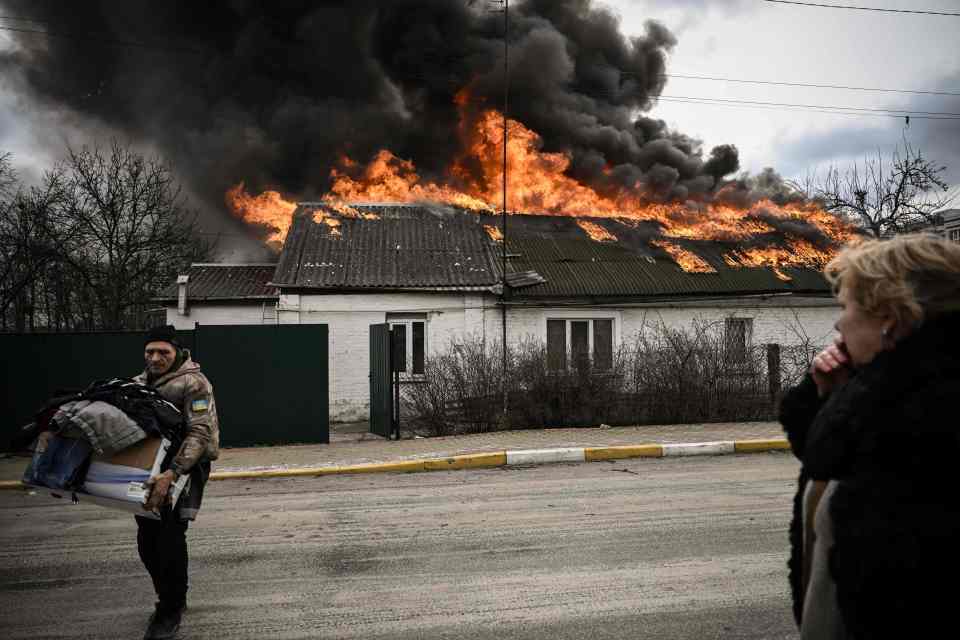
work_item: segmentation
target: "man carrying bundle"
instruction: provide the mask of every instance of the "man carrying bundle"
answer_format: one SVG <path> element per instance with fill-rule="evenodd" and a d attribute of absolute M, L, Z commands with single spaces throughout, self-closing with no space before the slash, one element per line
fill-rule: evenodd
<path fill-rule="evenodd" d="M 135 380 L 155 387 L 164 398 L 180 409 L 184 418 L 184 431 L 182 443 L 168 468 L 146 482 L 149 493 L 143 509 L 160 512 L 160 520 L 136 516 L 138 528 L 138 552 L 152 579 L 158 599 L 145 636 L 145 640 L 158 640 L 172 638 L 176 635 L 186 605 L 188 554 L 185 534 L 190 520 L 195 520 L 202 498 L 203 489 L 210 472 L 210 462 L 217 458 L 219 450 L 219 428 L 212 386 L 197 364 L 191 360 L 189 351 L 178 344 L 174 326 L 166 325 L 148 331 L 144 350 L 145 370 Z M 189 476 L 189 483 L 172 508 L 169 493 L 172 485 L 184 475 Z"/>

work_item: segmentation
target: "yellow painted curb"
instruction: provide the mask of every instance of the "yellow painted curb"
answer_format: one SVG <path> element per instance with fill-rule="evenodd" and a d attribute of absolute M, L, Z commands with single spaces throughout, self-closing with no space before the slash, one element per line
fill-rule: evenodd
<path fill-rule="evenodd" d="M 247 479 L 311 477 L 340 474 L 354 474 L 392 472 L 408 473 L 413 472 L 483 468 L 503 466 L 507 465 L 507 451 L 499 451 L 420 460 L 409 460 L 394 462 L 361 464 L 355 465 L 214 472 L 209 476 L 212 481 Z M 643 444 L 605 447 L 587 447 L 583 449 L 585 462 L 646 457 L 664 457 L 664 446 L 659 444 Z M 734 440 L 734 452 L 741 453 L 790 450 L 789 442 L 783 439 Z M 0 490 L 16 490 L 26 488 L 21 481 L 0 481 Z"/>
<path fill-rule="evenodd" d="M 501 452 L 472 454 L 425 460 L 411 460 L 395 462 L 363 464 L 359 465 L 259 470 L 224 472 L 211 473 L 210 480 L 257 479 L 261 478 L 312 477 L 339 474 L 353 474 L 391 472 L 413 472 L 478 468 L 506 465 L 506 452 Z"/>
<path fill-rule="evenodd" d="M 384 463 L 377 463 L 343 466 L 315 467 L 284 469 L 275 469 L 240 471 L 215 472 L 210 475 L 210 480 L 214 481 L 240 479 L 278 478 L 291 477 L 312 477 L 339 474 L 353 474 L 383 472 L 411 472 L 424 470 L 424 462 L 418 460 Z"/>
<path fill-rule="evenodd" d="M 663 449 L 662 445 L 656 444 L 646 444 L 644 445 L 633 445 L 602 447 L 588 447 L 584 449 L 585 459 L 588 462 L 592 461 L 622 459 L 640 457 L 663 457 Z"/>
<path fill-rule="evenodd" d="M 784 439 L 762 439 L 758 440 L 745 440 L 735 441 L 735 452 L 740 453 L 788 450 L 790 450 L 790 445 L 788 441 Z"/>
<path fill-rule="evenodd" d="M 500 452 L 459 455 L 445 458 L 431 459 L 424 461 L 424 471 L 449 470 L 479 468 L 502 466 L 507 464 L 507 455 L 505 451 Z"/>

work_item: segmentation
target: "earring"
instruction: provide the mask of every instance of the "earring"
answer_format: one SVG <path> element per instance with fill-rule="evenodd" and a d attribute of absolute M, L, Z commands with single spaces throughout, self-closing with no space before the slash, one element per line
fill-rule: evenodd
<path fill-rule="evenodd" d="M 890 332 L 888 328 L 883 328 L 881 331 L 881 343 L 884 349 L 888 350 L 893 348 L 894 342 L 890 336 Z"/>

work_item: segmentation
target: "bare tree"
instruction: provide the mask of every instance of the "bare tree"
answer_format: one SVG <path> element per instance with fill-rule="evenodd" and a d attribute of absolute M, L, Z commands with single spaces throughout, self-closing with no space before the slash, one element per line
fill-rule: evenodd
<path fill-rule="evenodd" d="M 64 260 L 89 294 L 87 301 L 95 306 L 90 316 L 96 328 L 107 329 L 127 328 L 133 318 L 149 304 L 150 298 L 174 279 L 179 270 L 191 262 L 208 258 L 214 247 L 201 236 L 196 214 L 188 208 L 180 187 L 168 166 L 158 159 L 147 158 L 114 141 L 106 151 L 96 146 L 69 150 L 65 164 L 68 192 L 65 214 L 76 228 L 64 253 Z"/>
<path fill-rule="evenodd" d="M 19 331 L 33 329 L 35 314 L 36 284 L 47 267 L 58 260 L 63 246 L 70 236 L 70 225 L 63 222 L 62 215 L 67 189 L 63 172 L 59 167 L 47 172 L 39 186 L 24 189 L 12 167 L 10 153 L 0 155 L 0 313 L 3 329 L 7 329 L 11 308 L 13 312 L 13 328 Z"/>
<path fill-rule="evenodd" d="M 887 161 L 879 152 L 876 158 L 865 158 L 862 164 L 856 163 L 844 170 L 834 167 L 829 168 L 824 179 L 820 180 L 815 175 L 808 178 L 804 191 L 820 200 L 826 209 L 847 218 L 874 237 L 886 237 L 920 228 L 926 224 L 937 224 L 936 213 L 947 207 L 956 196 L 941 177 L 946 168 L 929 160 L 905 140 Z"/>

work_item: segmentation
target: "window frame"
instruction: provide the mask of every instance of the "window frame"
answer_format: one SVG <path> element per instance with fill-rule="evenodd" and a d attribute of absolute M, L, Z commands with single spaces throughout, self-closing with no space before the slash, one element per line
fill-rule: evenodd
<path fill-rule="evenodd" d="M 395 326 L 402 324 L 405 328 L 405 368 L 400 371 L 401 380 L 419 380 L 425 378 L 425 372 L 414 372 L 415 353 L 414 348 L 414 335 L 413 324 L 422 323 L 423 329 L 422 360 L 425 368 L 427 356 L 429 352 L 428 341 L 428 313 L 387 313 L 385 321 L 392 331 Z"/>
<path fill-rule="evenodd" d="M 595 342 L 595 321 L 610 321 L 611 325 L 610 329 L 611 337 L 610 342 L 609 367 L 598 371 L 611 371 L 618 342 L 618 318 L 613 314 L 604 314 L 588 315 L 580 314 L 572 315 L 547 313 L 545 317 L 545 335 L 547 339 L 547 356 L 548 370 L 552 372 L 572 370 L 574 363 L 572 347 L 573 322 L 587 322 L 587 355 L 592 367 L 596 361 Z M 549 324 L 552 321 L 564 322 L 564 355 L 562 368 L 551 367 L 549 336 Z"/>
<path fill-rule="evenodd" d="M 742 316 L 729 316 L 724 319 L 724 351 L 731 364 L 738 365 L 746 364 L 749 360 L 749 355 L 753 346 L 754 328 L 754 318 Z M 731 338 L 731 329 L 735 324 L 739 324 L 743 326 L 743 340 L 742 351 L 739 345 L 733 345 Z"/>

